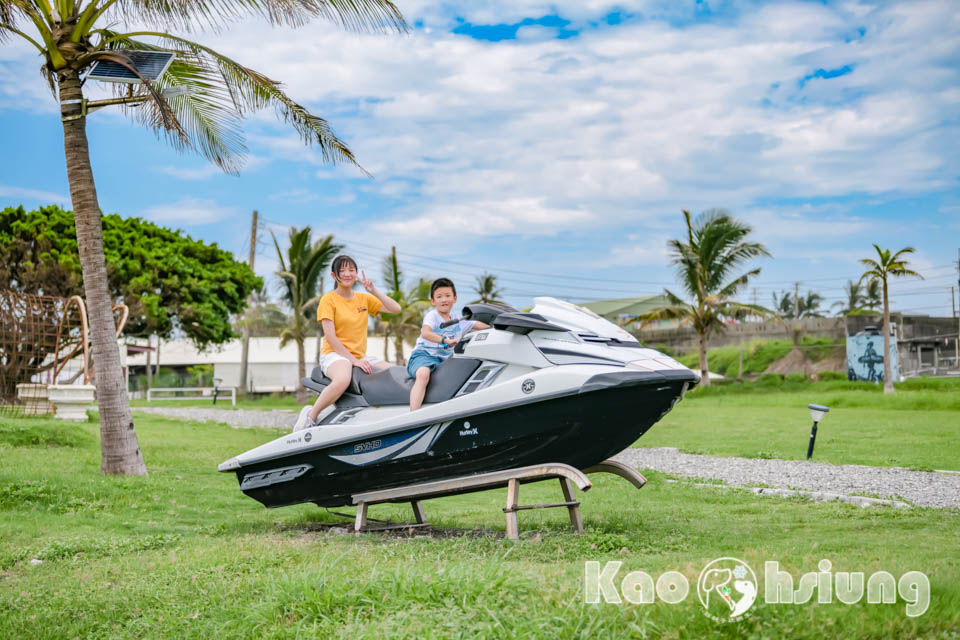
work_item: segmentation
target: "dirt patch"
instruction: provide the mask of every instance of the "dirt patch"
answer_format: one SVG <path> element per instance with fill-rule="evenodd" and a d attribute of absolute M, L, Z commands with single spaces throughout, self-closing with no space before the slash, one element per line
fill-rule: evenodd
<path fill-rule="evenodd" d="M 764 373 L 774 373 L 781 374 L 802 373 L 805 375 L 811 375 L 815 370 L 813 361 L 808 358 L 799 348 L 794 347 L 787 355 L 775 361 L 768 366 Z"/>
<path fill-rule="evenodd" d="M 471 529 L 445 528 L 436 528 L 431 525 L 423 526 L 407 526 L 402 523 L 384 522 L 372 522 L 368 525 L 373 529 L 362 533 L 400 539 L 421 538 L 446 539 L 463 537 L 472 538 L 502 538 L 506 533 L 501 530 L 485 529 L 481 528 Z M 307 523 L 284 525 L 279 528 L 280 531 L 295 532 L 300 532 L 304 534 L 321 533 L 332 535 L 355 535 L 352 522 L 341 523 Z M 377 527 L 391 527 L 387 529 L 377 529 Z"/>
<path fill-rule="evenodd" d="M 814 376 L 825 371 L 845 371 L 846 367 L 845 353 L 842 351 L 818 361 L 810 360 L 801 349 L 795 347 L 785 356 L 775 361 L 763 373 L 791 374 L 796 373 L 801 373 L 808 377 Z"/>

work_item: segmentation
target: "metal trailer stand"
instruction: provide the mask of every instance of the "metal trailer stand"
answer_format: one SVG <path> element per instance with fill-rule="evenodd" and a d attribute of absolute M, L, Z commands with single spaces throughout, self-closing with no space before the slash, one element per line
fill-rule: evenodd
<path fill-rule="evenodd" d="M 354 530 L 358 532 L 421 527 L 429 526 L 422 504 L 423 500 L 504 487 L 508 489 L 505 509 L 507 538 L 516 540 L 519 535 L 518 512 L 523 510 L 559 507 L 566 507 L 574 530 L 583 534 L 583 524 L 579 508 L 580 502 L 574 498 L 574 485 L 582 491 L 588 491 L 592 485 L 585 474 L 594 473 L 610 473 L 626 479 L 639 490 L 647 483 L 645 477 L 631 467 L 612 460 L 607 460 L 582 471 L 563 463 L 549 463 L 411 485 L 384 490 L 356 494 L 351 497 L 357 508 Z M 413 508 L 415 523 L 372 527 L 367 524 L 368 506 L 376 504 L 409 502 Z M 519 505 L 519 484 L 537 482 L 550 479 L 559 479 L 564 500 L 556 503 L 529 505 Z"/>

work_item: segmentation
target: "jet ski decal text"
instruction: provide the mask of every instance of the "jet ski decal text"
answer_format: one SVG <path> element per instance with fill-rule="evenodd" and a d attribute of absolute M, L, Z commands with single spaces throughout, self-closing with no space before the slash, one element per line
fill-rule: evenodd
<path fill-rule="evenodd" d="M 440 435 L 445 431 L 452 421 L 448 421 L 384 436 L 376 440 L 347 445 L 333 450 L 329 457 L 349 464 L 359 466 L 417 455 L 424 454 L 429 450 Z"/>
<path fill-rule="evenodd" d="M 380 449 L 382 445 L 382 441 L 379 439 L 373 441 L 361 443 L 354 445 L 354 453 L 359 453 L 372 450 Z"/>

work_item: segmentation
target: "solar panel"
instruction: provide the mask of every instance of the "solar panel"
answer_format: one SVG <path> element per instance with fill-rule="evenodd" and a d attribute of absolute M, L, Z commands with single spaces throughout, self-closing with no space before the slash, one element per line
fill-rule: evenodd
<path fill-rule="evenodd" d="M 175 57 L 174 53 L 166 52 L 133 50 L 119 50 L 130 57 L 135 67 L 143 77 L 150 81 L 154 81 L 160 78 L 170 65 Z M 100 60 L 93 64 L 87 76 L 95 80 L 108 82 L 138 84 L 142 81 L 127 68 L 113 61 L 107 60 Z"/>

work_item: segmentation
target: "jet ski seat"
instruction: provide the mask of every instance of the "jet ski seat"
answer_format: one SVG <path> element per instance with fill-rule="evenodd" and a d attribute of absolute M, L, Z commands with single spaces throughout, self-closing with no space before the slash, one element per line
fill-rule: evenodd
<path fill-rule="evenodd" d="M 362 397 L 369 406 L 409 404 L 409 393 L 415 381 L 407 375 L 405 367 L 393 366 L 369 375 L 358 368 L 353 369 L 352 380 L 345 393 Z M 428 385 L 424 402 L 428 404 L 446 401 L 453 397 L 480 366 L 481 359 L 451 357 L 441 364 L 433 371 Z M 303 380 L 305 386 L 319 392 L 332 381 L 322 374 L 321 367 L 315 367 L 311 374 L 311 378 Z"/>

